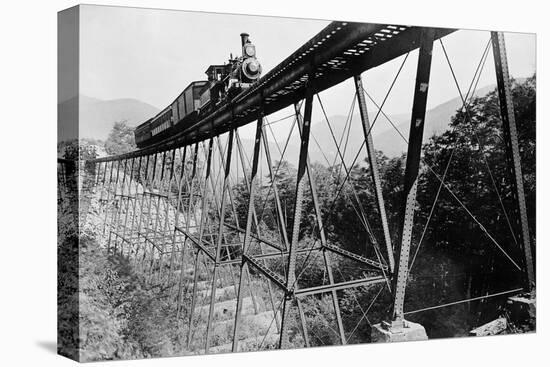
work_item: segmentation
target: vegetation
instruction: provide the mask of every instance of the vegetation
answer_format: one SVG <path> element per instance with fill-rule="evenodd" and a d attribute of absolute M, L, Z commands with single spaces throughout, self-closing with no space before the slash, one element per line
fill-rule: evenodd
<path fill-rule="evenodd" d="M 143 275 L 137 272 L 127 259 L 116 256 L 107 256 L 104 249 L 100 249 L 93 238 L 81 238 L 80 271 L 81 275 L 80 290 L 80 346 L 82 353 L 81 358 L 86 361 L 113 359 L 123 359 L 173 355 L 183 349 L 183 345 L 179 345 L 179 337 L 185 335 L 180 323 L 175 321 L 175 305 L 171 302 L 166 302 L 168 295 L 166 290 L 156 289 L 146 281 Z"/>
<path fill-rule="evenodd" d="M 74 140 L 65 141 L 58 144 L 58 152 L 62 158 L 72 160 L 83 160 L 92 159 L 96 158 L 98 154 L 97 147 L 103 144 L 99 141 L 86 139 L 78 140 L 74 139 Z"/>
<path fill-rule="evenodd" d="M 75 139 L 59 142 L 57 146 L 58 157 L 74 160 L 78 159 L 83 160 L 91 159 L 105 155 L 105 152 L 110 155 L 116 155 L 126 153 L 136 149 L 134 133 L 134 128 L 130 126 L 123 120 L 114 123 L 113 127 L 106 141 L 95 139 L 84 138 L 80 139 Z"/>
<path fill-rule="evenodd" d="M 113 127 L 105 143 L 105 148 L 107 153 L 111 155 L 117 155 L 126 153 L 135 150 L 136 148 L 134 133 L 134 128 L 130 127 L 127 123 L 128 122 L 124 120 L 115 122 Z"/>

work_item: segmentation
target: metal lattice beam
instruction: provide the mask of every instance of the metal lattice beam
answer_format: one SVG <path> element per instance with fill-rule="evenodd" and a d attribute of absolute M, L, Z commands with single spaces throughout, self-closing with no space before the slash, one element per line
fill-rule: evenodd
<path fill-rule="evenodd" d="M 420 39 L 420 47 L 416 78 L 414 94 L 406 163 L 404 183 L 404 202 L 402 228 L 396 252 L 398 262 L 396 272 L 393 278 L 394 299 L 392 313 L 392 319 L 398 321 L 403 319 L 403 309 L 406 286 L 408 275 L 410 249 L 414 222 L 414 214 L 422 145 L 427 100 L 431 66 L 433 44 L 435 33 L 433 29 L 426 29 L 421 32 Z"/>
<path fill-rule="evenodd" d="M 526 269 L 527 288 L 533 290 L 535 286 L 534 264 L 533 260 L 526 205 L 518 137 L 510 79 L 509 73 L 504 34 L 500 32 L 493 32 L 491 33 L 500 108 L 509 169 L 512 177 L 513 192 L 512 193 L 515 199 L 518 222 L 520 228 L 519 235 L 520 240 L 523 246 L 524 254 L 524 261 Z"/>

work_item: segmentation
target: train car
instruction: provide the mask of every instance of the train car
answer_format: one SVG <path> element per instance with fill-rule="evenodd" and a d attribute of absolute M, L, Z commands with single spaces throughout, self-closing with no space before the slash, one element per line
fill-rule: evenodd
<path fill-rule="evenodd" d="M 172 126 L 173 124 L 172 111 L 170 106 L 167 107 L 154 117 L 151 122 L 151 132 L 152 136 L 156 136 Z"/>
<path fill-rule="evenodd" d="M 172 103 L 153 118 L 138 126 L 134 132 L 136 144 L 140 149 L 150 145 L 155 144 L 182 130 L 191 125 L 196 121 L 200 104 L 200 93 L 208 81 L 194 81 L 187 86 L 183 91 Z"/>
<path fill-rule="evenodd" d="M 174 118 L 174 124 L 178 124 L 183 118 L 200 108 L 200 94 L 204 87 L 209 82 L 205 81 L 194 81 L 187 86 L 183 91 L 174 101 L 171 106 L 172 110 L 172 114 Z"/>
<path fill-rule="evenodd" d="M 242 55 L 235 58 L 230 56 L 229 63 L 221 65 L 210 65 L 205 72 L 209 79 L 205 81 L 195 81 L 189 84 L 173 102 L 154 117 L 137 127 L 134 132 L 136 144 L 140 149 L 160 142 L 192 125 L 201 117 L 212 113 L 220 103 L 227 102 L 257 81 L 261 74 L 261 66 L 257 59 L 255 46 L 250 42 L 248 34 L 242 32 L 241 37 Z"/>
<path fill-rule="evenodd" d="M 143 146 L 144 143 L 151 138 L 151 134 L 150 123 L 152 119 L 152 118 L 137 126 L 134 131 L 136 145 L 139 147 Z"/>

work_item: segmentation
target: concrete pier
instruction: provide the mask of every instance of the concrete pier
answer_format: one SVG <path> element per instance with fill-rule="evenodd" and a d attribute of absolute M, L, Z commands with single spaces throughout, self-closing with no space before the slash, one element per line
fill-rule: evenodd
<path fill-rule="evenodd" d="M 425 330 L 423 326 L 419 324 L 405 320 L 400 320 L 398 321 L 394 321 L 390 323 L 384 321 L 378 324 L 373 325 L 371 333 L 371 342 L 393 342 L 414 341 L 427 340 L 428 338 Z"/>
<path fill-rule="evenodd" d="M 535 331 L 536 327 L 536 299 L 535 292 L 533 289 L 532 293 L 527 293 L 527 294 L 509 297 L 507 301 L 507 308 L 510 314 L 510 318 L 513 323 L 518 326 L 522 325 L 527 329 L 531 331 Z"/>

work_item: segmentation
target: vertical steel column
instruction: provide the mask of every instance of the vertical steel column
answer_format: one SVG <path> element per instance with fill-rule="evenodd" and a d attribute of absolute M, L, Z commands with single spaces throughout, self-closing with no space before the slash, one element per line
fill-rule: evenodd
<path fill-rule="evenodd" d="M 171 287 L 170 284 L 173 273 L 173 265 L 175 257 L 175 253 L 177 233 L 178 233 L 177 228 L 179 224 L 179 215 L 181 208 L 181 198 L 183 186 L 183 182 L 185 170 L 185 165 L 187 150 L 187 146 L 184 146 L 182 155 L 180 171 L 180 179 L 178 185 L 178 190 L 177 201 L 175 210 L 174 225 L 174 229 L 172 235 L 172 249 L 170 258 L 169 269 L 169 273 L 167 281 L 168 286 Z M 181 270 L 183 273 L 183 268 Z"/>
<path fill-rule="evenodd" d="M 161 211 L 161 200 L 163 193 L 164 172 L 165 168 L 166 155 L 166 151 L 162 151 L 162 161 L 161 166 L 160 177 L 158 183 L 158 189 L 155 208 L 155 219 L 153 227 L 153 237 L 152 246 L 157 249 L 159 256 L 159 260 L 162 256 L 162 250 L 159 245 L 155 241 L 160 238 L 159 233 L 158 227 L 160 219 Z M 155 264 L 155 259 L 152 255 L 149 271 L 149 277 L 151 281 L 152 281 Z"/>
<path fill-rule="evenodd" d="M 146 270 L 147 264 L 147 242 L 150 242 L 151 246 L 151 259 L 154 255 L 154 246 L 152 241 L 149 237 L 150 229 L 150 221 L 152 213 L 153 201 L 153 196 L 150 194 L 154 193 L 154 189 L 156 176 L 156 169 L 158 157 L 158 153 L 155 153 L 153 159 L 151 170 L 152 170 L 149 182 L 150 184 L 150 188 L 148 198 L 149 198 L 148 202 L 146 220 L 144 232 L 144 255 L 143 260 L 141 266 L 143 272 L 147 271 Z"/>
<path fill-rule="evenodd" d="M 161 154 L 159 151 L 159 155 L 162 154 L 162 161 L 160 164 L 160 174 L 156 174 L 158 162 L 156 162 L 154 172 L 156 180 L 153 180 L 152 192 L 151 199 L 151 203 L 155 202 L 154 219 L 151 223 L 151 231 L 148 233 L 152 233 L 152 238 L 150 238 L 151 248 L 152 249 L 150 262 L 149 263 L 149 270 L 148 278 L 149 282 L 152 282 L 155 260 L 155 249 L 160 255 L 161 251 L 156 242 L 158 238 L 158 232 L 157 232 L 160 213 L 160 200 L 162 192 L 162 186 L 164 171 L 166 153 L 164 150 Z M 155 184 L 157 188 L 155 193 Z M 156 198 L 153 201 L 153 196 Z"/>
<path fill-rule="evenodd" d="M 250 184 L 246 175 L 246 170 L 245 159 L 241 140 L 237 130 L 236 132 L 236 141 L 244 177 L 243 178 L 247 191 L 250 192 Z M 272 283 L 268 280 L 267 285 L 268 289 L 268 293 L 272 307 L 275 317 L 276 328 L 280 333 L 280 323 L 279 319 L 277 315 L 277 311 L 273 295 Z M 251 209 L 253 210 L 252 217 L 254 226 L 255 226 L 258 237 L 260 237 L 259 224 L 256 212 L 254 207 Z M 236 209 L 232 203 L 232 207 L 237 227 L 240 228 L 240 226 Z M 256 314 L 257 312 L 257 307 L 252 290 L 250 288 L 250 294 L 252 298 Z M 260 242 L 260 254 L 264 254 L 264 244 Z M 265 135 L 263 130 L 262 133 L 262 141 L 264 141 L 264 151 L 265 149 Z M 239 237 L 240 241 L 243 241 L 242 237 L 239 232 Z M 266 265 L 265 259 L 261 262 Z M 266 150 L 266 155 L 270 153 Z M 249 279 L 249 273 L 248 276 Z"/>
<path fill-rule="evenodd" d="M 138 223 L 136 233 L 137 231 L 137 241 L 138 247 L 136 251 L 136 265 L 139 260 L 137 257 L 139 250 L 142 234 L 141 232 L 144 216 L 143 212 L 146 199 L 147 182 L 149 177 L 148 172 L 149 169 L 150 155 L 147 155 L 145 165 L 144 176 L 142 182 L 142 189 L 141 202 L 140 206 Z M 143 261 L 146 255 L 147 250 L 146 247 L 146 240 L 144 240 L 143 249 L 143 254 L 142 261 L 139 262 L 139 268 L 141 269 Z"/>
<path fill-rule="evenodd" d="M 524 252 L 528 288 L 531 292 L 535 286 L 535 277 L 526 205 L 521 164 L 521 158 L 519 148 L 517 127 L 515 118 L 513 98 L 511 88 L 504 34 L 501 32 L 492 32 L 491 34 L 500 107 L 509 169 L 512 176 L 513 194 L 519 218 L 519 224 L 517 219 L 515 224 L 521 228 L 520 237 Z"/>
<path fill-rule="evenodd" d="M 390 273 L 394 273 L 394 267 L 395 263 L 393 251 L 387 218 L 383 196 L 379 171 L 371 131 L 371 126 L 369 120 L 365 97 L 361 77 L 361 75 L 355 75 L 354 79 L 362 124 L 365 140 L 371 176 L 375 189 L 375 193 L 377 205 L 381 221 L 389 264 Z"/>
<path fill-rule="evenodd" d="M 109 162 L 104 162 L 103 164 L 99 163 L 99 166 L 100 170 L 102 165 L 103 167 L 103 178 L 99 177 L 97 179 L 97 184 L 99 188 L 99 198 L 98 202 L 100 209 L 103 204 L 103 191 L 105 191 L 105 178 L 107 174 L 107 163 Z M 63 167 L 63 164 L 61 164 L 60 167 Z"/>
<path fill-rule="evenodd" d="M 312 201 L 314 205 L 315 214 L 321 242 L 323 249 L 323 256 L 330 284 L 334 284 L 334 279 L 331 265 L 330 256 L 325 247 L 327 243 L 322 218 L 315 182 L 309 159 L 309 155 L 306 158 L 306 170 L 312 197 Z M 331 294 L 339 332 L 341 343 L 346 344 L 345 332 L 343 326 L 337 294 L 335 290 L 331 290 Z M 302 134 L 303 127 L 303 123 L 300 112 L 300 108 L 298 104 L 294 104 L 295 112 L 300 134 Z M 302 309 L 300 305 L 300 300 L 297 299 L 299 313 L 302 313 Z M 305 320 L 305 315 L 302 314 L 299 316 Z M 304 334 L 306 334 L 305 326 L 305 322 L 303 322 L 304 328 Z"/>
<path fill-rule="evenodd" d="M 305 97 L 305 107 L 299 159 L 297 175 L 297 180 L 295 196 L 295 206 L 293 224 L 292 238 L 289 249 L 286 286 L 288 290 L 284 297 L 279 348 L 289 348 L 288 330 L 290 322 L 289 318 L 290 316 L 291 304 L 294 298 L 292 294 L 296 281 L 296 276 L 295 272 L 297 252 L 299 237 L 302 207 L 304 182 L 306 171 L 311 122 L 313 91 L 311 87 L 312 81 L 309 79 Z"/>
<path fill-rule="evenodd" d="M 281 234 L 283 238 L 284 246 L 285 250 L 289 248 L 289 244 L 286 229 L 286 225 L 283 216 L 278 191 L 275 181 L 272 165 L 271 156 L 266 134 L 265 133 L 265 127 L 262 127 L 262 141 L 272 183 L 273 190 L 276 203 L 278 218 Z M 278 315 L 278 311 L 274 299 L 271 281 L 268 280 L 267 283 L 270 300 L 274 314 L 277 331 L 280 334 L 280 319 Z M 244 180 L 248 191 L 250 192 L 250 185 L 246 176 L 245 159 L 242 146 L 239 135 L 237 133 L 236 138 L 241 162 L 244 175 Z M 253 206 L 253 219 L 258 237 L 260 237 L 259 224 L 254 206 Z M 264 254 L 264 246 L 261 242 L 260 245 L 261 254 Z M 263 265 L 267 264 L 266 260 L 263 260 Z"/>
<path fill-rule="evenodd" d="M 203 237 L 204 231 L 205 220 L 207 216 L 206 210 L 207 202 L 208 186 L 207 182 L 210 176 L 211 170 L 211 165 L 213 145 L 213 137 L 211 137 L 209 141 L 209 147 L 208 151 L 205 181 L 202 197 L 201 214 L 199 229 L 199 234 L 198 243 L 202 244 Z M 195 280 L 193 285 L 192 298 L 191 309 L 190 307 L 189 325 L 187 343 L 188 348 L 190 347 L 191 339 L 192 326 L 193 316 L 196 300 L 196 293 L 197 289 L 196 285 L 198 280 L 197 276 L 198 272 L 198 262 L 201 251 L 198 247 L 195 265 Z"/>
<path fill-rule="evenodd" d="M 219 173 L 215 174 L 215 168 L 219 164 L 215 164 L 213 168 L 213 173 L 210 177 L 209 182 L 211 189 L 213 193 L 213 200 L 215 209 L 218 216 L 220 216 L 221 210 L 221 196 L 218 202 L 218 194 L 217 196 L 218 188 L 217 184 L 219 176 L 225 168 L 225 161 L 224 154 L 225 152 L 222 147 L 219 136 L 216 136 L 215 140 L 217 144 L 220 161 L 222 167 Z M 215 235 L 215 231 L 211 223 L 208 226 L 208 230 L 210 238 L 211 244 L 215 247 L 217 247 L 217 238 Z M 223 287 L 223 277 L 220 276 L 219 279 L 220 286 Z M 222 242 L 226 240 L 225 232 L 222 232 Z M 225 180 L 222 180 L 222 195 L 223 197 L 224 184 Z M 216 176 L 215 180 L 213 176 Z M 221 246 L 223 247 L 223 243 Z"/>
<path fill-rule="evenodd" d="M 299 312 L 300 319 L 302 326 L 302 331 L 305 344 L 305 345 L 308 349 L 311 345 L 310 344 L 309 337 L 307 331 L 307 325 L 304 311 L 303 310 L 302 304 L 299 298 L 296 298 L 297 304 L 297 305 Z"/>
<path fill-rule="evenodd" d="M 175 220 L 177 215 L 178 202 L 177 201 L 174 206 L 171 202 L 172 190 L 172 179 L 178 188 L 178 195 L 175 196 L 176 200 L 179 200 L 179 185 L 175 176 L 175 166 L 176 152 L 177 148 L 173 148 L 172 153 L 169 172 L 170 172 L 169 177 L 167 192 L 167 201 L 165 217 L 165 225 L 163 231 L 166 235 L 166 238 L 163 237 L 163 248 L 166 248 L 170 241 L 170 258 L 167 269 L 168 272 L 171 272 L 173 262 L 174 246 L 172 246 L 171 241 L 169 226 L 169 213 L 171 207 L 174 212 L 174 228 L 176 224 Z M 159 275 L 159 282 L 162 278 L 162 275 L 164 267 L 162 260 L 161 262 L 161 267 Z M 170 277 L 170 274 L 167 275 L 167 281 Z M 175 233 L 174 230 L 170 232 Z"/>
<path fill-rule="evenodd" d="M 97 186 L 99 184 L 101 172 L 101 162 L 100 162 L 96 164 L 95 174 L 94 185 L 95 186 Z"/>
<path fill-rule="evenodd" d="M 280 228 L 279 229 L 286 249 L 288 250 L 289 246 L 288 234 L 287 233 L 286 222 L 284 216 L 277 186 L 275 180 L 275 175 L 273 171 L 273 164 L 270 151 L 269 146 L 265 132 L 262 135 L 263 144 L 269 171 L 270 179 L 272 182 L 274 197 L 276 205 L 276 210 L 279 224 Z"/>
<path fill-rule="evenodd" d="M 104 205 L 105 207 L 105 214 L 103 224 L 103 229 L 102 232 L 104 237 L 105 235 L 105 230 L 107 226 L 108 209 L 108 205 L 110 197 L 110 193 L 113 175 L 114 159 L 111 163 L 109 171 L 109 178 L 107 187 L 106 192 L 107 190 L 106 200 Z"/>
<path fill-rule="evenodd" d="M 243 244 L 243 255 L 247 253 L 251 241 L 252 219 L 254 208 L 255 191 L 257 179 L 258 166 L 260 153 L 260 141 L 262 136 L 263 114 L 263 110 L 260 108 L 256 129 L 254 151 L 250 183 L 249 200 L 245 234 Z M 248 265 L 244 257 L 241 265 L 235 317 L 234 334 L 232 348 L 233 353 L 238 351 L 239 337 L 239 329 L 241 318 L 245 279 L 248 272 Z"/>
<path fill-rule="evenodd" d="M 189 312 L 189 322 L 187 338 L 187 349 L 190 350 L 193 325 L 192 324 L 193 320 L 193 316 L 196 300 L 196 296 L 198 277 L 199 263 L 200 255 L 203 253 L 198 249 L 197 249 L 195 257 L 193 287 L 192 291 L 191 306 Z"/>
<path fill-rule="evenodd" d="M 231 207 L 232 211 L 236 224 L 237 228 L 241 228 L 240 227 L 238 219 L 238 215 L 235 208 L 233 199 L 231 183 L 231 178 L 229 178 L 229 182 L 228 193 Z M 253 303 L 253 307 L 256 315 L 258 312 L 258 305 L 251 286 L 251 280 L 250 275 L 251 274 L 247 273 L 247 280 L 249 285 L 250 295 Z M 232 265 L 229 265 L 229 271 L 234 284 L 235 294 L 239 293 L 238 292 L 238 287 L 236 282 L 234 276 L 232 269 Z M 223 165 L 225 165 L 225 160 L 222 153 L 221 148 L 221 144 L 218 136 L 217 138 L 218 148 Z M 239 151 L 239 155 L 242 155 L 241 147 L 239 147 L 239 136 L 237 130 L 235 130 L 235 140 L 237 144 Z M 253 213 L 254 223 L 259 236 L 258 226 L 255 210 Z M 244 179 L 246 188 L 249 190 L 249 185 L 245 174 Z M 241 233 L 239 231 L 238 235 L 240 244 L 243 240 Z M 260 243 L 260 253 L 263 254 L 263 248 Z M 230 256 L 229 251 L 227 247 L 225 247 L 229 258 Z M 271 291 L 271 284 L 269 283 L 268 287 Z M 225 233 L 224 234 L 224 238 L 226 238 Z M 244 172 L 244 165 L 243 170 Z"/>
<path fill-rule="evenodd" d="M 172 151 L 169 172 L 169 176 L 167 184 L 166 192 L 165 205 L 165 212 L 164 225 L 162 231 L 162 244 L 161 248 L 162 250 L 161 255 L 159 261 L 159 268 L 158 279 L 159 283 L 162 282 L 163 269 L 164 257 L 165 250 L 167 246 L 168 240 L 168 227 L 169 221 L 170 207 L 174 207 L 171 204 L 171 195 L 172 191 L 171 189 L 174 172 L 174 163 L 176 150 L 175 147 Z M 174 217 L 176 214 L 174 211 Z"/>
<path fill-rule="evenodd" d="M 192 205 L 196 172 L 199 144 L 196 142 L 193 157 L 193 166 L 189 186 L 189 190 L 188 207 L 186 215 L 185 224 L 185 233 L 188 233 L 190 225 Z M 179 283 L 178 287 L 177 302 L 177 306 L 176 317 L 179 318 L 180 311 L 182 298 L 182 293 L 184 274 L 184 269 L 185 253 L 187 241 L 187 236 L 185 236 L 184 241 L 182 245 L 181 256 L 181 269 Z M 182 172 L 182 178 L 185 177 Z"/>
<path fill-rule="evenodd" d="M 129 175 L 128 190 L 126 204 L 126 208 L 123 226 L 123 231 L 121 239 L 122 239 L 121 246 L 121 256 L 123 256 L 124 242 L 125 240 L 130 245 L 130 241 L 126 239 L 126 233 L 128 218 L 128 214 L 130 210 L 131 190 L 133 173 L 135 161 L 135 158 L 131 158 L 130 170 Z M 125 176 L 126 178 L 126 174 L 125 172 Z"/>
<path fill-rule="evenodd" d="M 132 179 L 134 179 L 135 185 L 135 190 L 133 203 L 132 207 L 132 211 L 130 229 L 129 238 L 133 240 L 133 235 L 136 213 L 138 197 L 139 197 L 138 192 L 139 182 L 141 171 L 142 156 L 139 156 L 137 169 L 136 172 L 137 174 L 134 178 L 134 174 L 132 171 Z M 131 256 L 135 254 L 134 261 L 134 265 L 137 258 L 137 249 L 138 251 L 137 245 L 132 240 L 131 245 L 131 251 L 128 256 L 131 262 Z M 138 236 L 136 236 L 136 240 L 138 240 Z"/>
<path fill-rule="evenodd" d="M 104 199 L 103 198 L 105 189 L 106 177 L 108 162 L 104 162 L 103 178 L 101 180 L 101 191 L 99 201 L 100 206 L 102 205 Z M 61 167 L 65 166 L 62 163 Z"/>
<path fill-rule="evenodd" d="M 161 282 L 162 264 L 164 256 L 165 246 L 165 237 L 166 221 L 164 227 L 162 224 L 161 212 L 162 206 L 162 202 L 164 202 L 164 206 L 165 220 L 167 219 L 169 207 L 169 191 L 171 176 L 166 184 L 165 177 L 167 151 L 164 152 L 162 167 L 161 178 L 159 188 L 157 222 L 157 226 L 156 233 L 160 241 L 157 245 L 159 248 L 159 257 L 157 261 L 158 267 L 158 275 L 157 279 L 159 283 Z M 166 197 L 163 197 L 164 194 L 163 191 L 167 192 L 166 193 Z M 162 190 L 164 186 L 167 186 L 166 190 Z"/>
<path fill-rule="evenodd" d="M 113 228 L 115 218 L 118 211 L 118 203 L 117 205 L 117 209 L 114 214 L 111 215 L 109 227 L 109 233 L 107 247 L 107 251 L 109 254 L 110 249 L 110 245 Z M 117 197 L 118 185 L 120 169 L 121 161 L 117 159 L 117 170 L 113 197 L 115 202 L 117 201 Z"/>
<path fill-rule="evenodd" d="M 394 291 L 394 301 L 392 311 L 392 320 L 400 323 L 403 319 L 403 306 L 408 272 L 410 248 L 414 221 L 414 212 L 416 196 L 424 126 L 432 57 L 433 42 L 435 32 L 433 28 L 423 28 L 420 37 L 420 45 L 410 129 L 404 183 L 404 203 L 401 238 L 398 244 L 396 253 L 399 260 L 397 272 L 392 279 L 392 287 Z"/>
<path fill-rule="evenodd" d="M 231 166 L 231 161 L 234 133 L 234 128 L 229 133 L 228 140 L 227 155 L 221 197 L 217 243 L 214 264 L 212 280 L 212 286 L 210 304 L 206 332 L 205 353 L 208 354 L 210 345 L 210 335 L 215 302 L 217 284 L 218 270 L 220 264 L 222 241 L 223 243 L 224 223 L 224 219 L 227 199 L 226 198 L 227 192 L 229 188 L 229 177 Z"/>
<path fill-rule="evenodd" d="M 126 178 L 126 173 L 128 161 L 126 158 L 124 162 L 122 174 L 122 180 L 120 188 L 119 202 L 115 218 L 115 225 L 114 229 L 115 235 L 114 248 L 113 252 L 115 255 L 117 251 L 118 241 L 120 237 L 120 230 L 119 232 L 120 224 L 120 218 L 122 213 L 122 209 L 124 202 L 124 190 Z M 116 192 L 115 197 L 116 199 Z"/>

